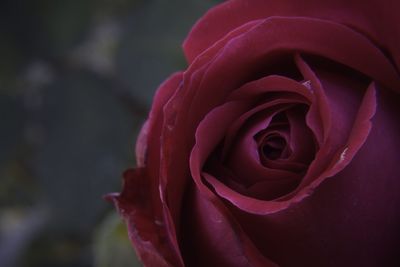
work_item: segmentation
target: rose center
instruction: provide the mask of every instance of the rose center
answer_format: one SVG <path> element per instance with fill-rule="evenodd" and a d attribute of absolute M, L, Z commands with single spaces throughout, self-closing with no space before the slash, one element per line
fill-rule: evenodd
<path fill-rule="evenodd" d="M 260 147 L 260 151 L 259 151 L 262 156 L 263 157 L 268 160 L 275 160 L 281 158 L 287 157 L 285 150 L 287 144 L 285 139 L 283 137 L 274 135 L 275 136 L 267 136 L 262 143 Z"/>

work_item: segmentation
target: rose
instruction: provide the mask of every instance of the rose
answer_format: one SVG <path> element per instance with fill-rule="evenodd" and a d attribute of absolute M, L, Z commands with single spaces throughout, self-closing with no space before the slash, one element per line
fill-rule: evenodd
<path fill-rule="evenodd" d="M 315 1 L 260 1 L 237 0 L 226 2 L 210 10 L 194 27 L 184 43 L 184 49 L 189 65 L 187 71 L 176 73 L 161 85 L 155 97 L 149 117 L 140 134 L 136 149 L 138 167 L 125 172 L 123 193 L 111 196 L 126 221 L 131 239 L 139 256 L 146 266 L 396 266 L 400 261 L 396 254 L 400 243 L 400 172 L 398 167 L 400 142 L 400 126 L 398 117 L 400 113 L 400 20 L 397 13 L 400 8 L 400 1 Z"/>

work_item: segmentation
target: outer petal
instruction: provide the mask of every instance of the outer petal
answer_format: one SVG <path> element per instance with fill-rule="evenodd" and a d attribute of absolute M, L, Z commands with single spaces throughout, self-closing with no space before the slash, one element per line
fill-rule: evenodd
<path fill-rule="evenodd" d="M 148 119 L 143 126 L 139 134 L 138 139 L 136 143 L 136 155 L 137 165 L 140 167 L 145 167 L 148 155 L 148 150 L 149 146 L 154 147 L 158 151 L 159 149 L 159 136 L 161 135 L 161 131 L 163 119 L 163 110 L 164 106 L 171 97 L 174 94 L 182 80 L 182 72 L 178 72 L 173 74 L 165 81 L 160 86 L 157 91 L 155 95 L 150 113 Z M 154 153 L 159 155 L 159 151 Z M 154 139 L 149 141 L 149 138 Z"/>
<path fill-rule="evenodd" d="M 141 130 L 136 146 L 137 164 L 139 168 L 134 170 L 130 170 L 125 173 L 123 191 L 120 195 L 116 194 L 110 195 L 120 212 L 124 217 L 127 224 L 131 239 L 143 263 L 150 267 L 167 266 L 183 266 L 179 247 L 175 241 L 176 239 L 175 233 L 168 228 L 168 211 L 163 203 L 159 193 L 160 173 L 160 142 L 161 132 L 163 128 L 163 110 L 164 106 L 177 89 L 182 79 L 182 73 L 175 73 L 159 87 L 154 99 L 152 108 L 148 119 Z"/>
<path fill-rule="evenodd" d="M 163 222 L 156 219 L 154 204 L 149 200 L 148 195 L 151 194 L 150 181 L 145 175 L 145 169 L 127 170 L 124 175 L 124 188 L 121 194 L 110 194 L 107 197 L 114 202 L 119 211 L 124 218 L 128 228 L 129 236 L 141 261 L 149 267 L 173 267 L 175 262 L 174 255 L 171 251 L 171 245 L 168 239 Z"/>
<path fill-rule="evenodd" d="M 209 47 L 226 34 L 237 27 L 251 20 L 266 18 L 273 16 L 279 16 L 320 18 L 348 25 L 357 30 L 364 33 L 381 48 L 388 51 L 393 58 L 398 68 L 400 67 L 400 25 L 398 17 L 398 10 L 400 10 L 400 2 L 395 0 L 388 0 L 383 2 L 379 0 L 359 1 L 335 0 L 328 0 L 324 1 L 316 0 L 305 0 L 301 1 L 293 0 L 231 0 L 219 5 L 208 11 L 206 15 L 201 18 L 193 28 L 184 43 L 183 47 L 188 61 L 190 62 Z"/>
<path fill-rule="evenodd" d="M 161 149 L 161 171 L 160 192 L 171 213 L 171 223 L 170 227 L 179 237 L 180 221 L 180 210 L 182 199 L 188 180 L 189 173 L 187 161 L 190 152 L 190 148 L 187 144 L 188 140 L 191 140 L 194 135 L 194 129 L 192 134 L 189 133 L 196 124 L 194 120 L 187 120 L 190 114 L 187 109 L 190 105 L 189 99 L 193 99 L 199 85 L 210 63 L 231 38 L 236 38 L 260 23 L 258 22 L 250 22 L 240 27 L 233 31 L 217 43 L 201 56 L 194 61 L 184 73 L 182 84 L 177 91 L 164 108 L 164 125 L 161 138 L 163 141 L 163 145 Z M 176 143 L 180 143 L 180 149 L 176 150 Z M 181 111 L 184 107 L 184 112 Z"/>
<path fill-rule="evenodd" d="M 216 266 L 245 267 L 278 267 L 273 262 L 262 256 L 249 239 L 221 201 L 214 196 L 212 202 L 196 189 L 191 183 L 183 209 L 184 216 L 183 223 L 183 233 L 186 237 L 183 242 L 182 246 L 187 265 L 191 267 Z M 211 195 L 211 191 L 205 193 Z"/>
<path fill-rule="evenodd" d="M 389 88 L 400 90 L 400 78 L 391 64 L 382 52 L 363 36 L 345 26 L 331 22 L 316 19 L 271 17 L 245 33 L 231 40 L 210 64 L 203 76 L 199 87 L 189 89 L 194 91 L 195 99 L 187 97 L 182 105 L 190 108 L 186 119 L 190 122 L 188 129 L 196 125 L 201 118 L 212 108 L 221 103 L 228 94 L 250 80 L 254 80 L 255 73 L 260 73 L 278 55 L 282 56 L 299 51 L 305 54 L 310 54 L 326 58 L 352 68 Z"/>

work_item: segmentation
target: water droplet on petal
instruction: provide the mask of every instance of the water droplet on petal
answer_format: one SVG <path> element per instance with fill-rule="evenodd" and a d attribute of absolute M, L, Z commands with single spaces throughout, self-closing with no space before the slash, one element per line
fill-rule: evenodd
<path fill-rule="evenodd" d="M 348 150 L 348 148 L 345 148 L 342 153 L 341 152 L 340 158 L 338 162 L 338 164 L 344 161 L 346 156 L 346 154 Z"/>
<path fill-rule="evenodd" d="M 301 84 L 303 85 L 307 88 L 312 92 L 313 92 L 313 90 L 311 86 L 311 81 L 309 80 L 306 81 Z"/>

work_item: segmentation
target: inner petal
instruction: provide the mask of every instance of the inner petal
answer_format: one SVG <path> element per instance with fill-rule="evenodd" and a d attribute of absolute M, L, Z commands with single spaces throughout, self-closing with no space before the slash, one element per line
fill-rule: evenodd
<path fill-rule="evenodd" d="M 265 130 L 269 125 L 272 119 L 278 114 L 291 106 L 287 107 L 275 107 L 275 111 L 271 106 L 268 110 L 260 112 L 249 118 L 247 122 L 243 125 L 241 130 L 237 134 L 233 141 L 228 153 L 226 153 L 226 158 L 224 158 L 224 162 L 235 174 L 243 183 L 249 185 L 263 180 L 272 178 L 277 179 L 286 177 L 290 175 L 290 170 L 284 169 L 271 168 L 264 166 L 262 158 L 260 158 L 260 152 L 259 147 L 264 145 L 262 140 L 261 143 L 256 142 L 254 137 L 261 131 Z M 282 172 L 279 176 L 275 171 Z"/>
<path fill-rule="evenodd" d="M 259 149 L 259 152 L 261 156 L 266 158 L 267 159 L 271 160 L 275 160 L 283 157 L 283 152 L 284 152 L 287 145 L 286 141 L 282 136 L 274 135 L 269 135 L 264 141 L 262 145 Z"/>

